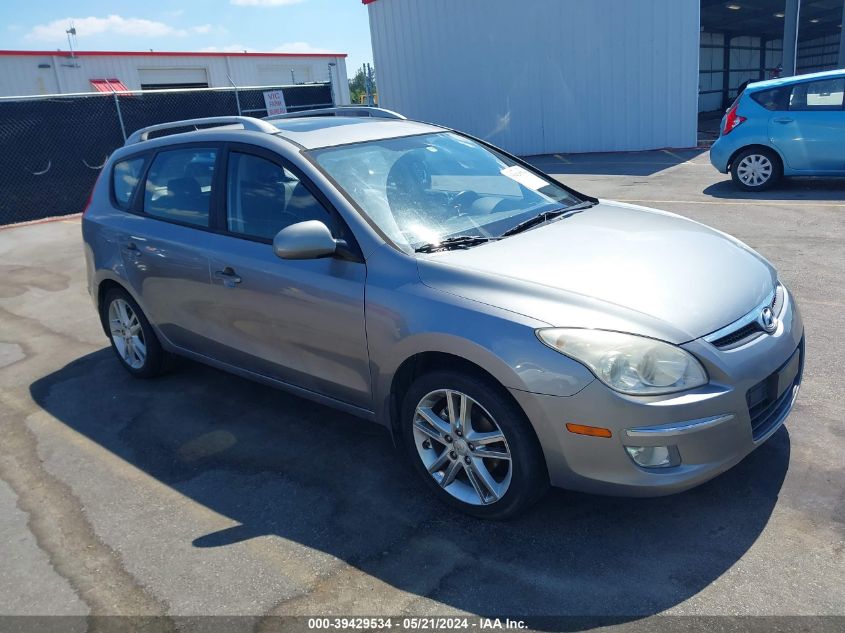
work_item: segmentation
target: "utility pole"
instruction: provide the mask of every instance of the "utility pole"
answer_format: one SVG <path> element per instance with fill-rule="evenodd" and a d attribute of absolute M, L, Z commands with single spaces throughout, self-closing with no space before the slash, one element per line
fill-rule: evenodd
<path fill-rule="evenodd" d="M 364 94 L 366 97 L 368 107 L 369 106 L 373 105 L 373 92 L 370 86 L 370 64 L 364 64 Z"/>

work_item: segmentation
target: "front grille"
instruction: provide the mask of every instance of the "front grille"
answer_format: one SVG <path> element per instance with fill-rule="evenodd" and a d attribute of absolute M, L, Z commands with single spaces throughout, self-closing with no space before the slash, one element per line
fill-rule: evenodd
<path fill-rule="evenodd" d="M 729 350 L 749 342 L 761 336 L 765 333 L 756 319 L 727 334 L 715 340 L 711 341 L 713 345 L 721 350 Z M 782 284 L 777 284 L 770 306 L 775 317 L 779 317 L 784 305 L 784 290 Z"/>
<path fill-rule="evenodd" d="M 714 341 L 713 345 L 721 349 L 730 348 L 750 337 L 762 334 L 759 324 L 754 321 L 737 330 Z"/>
<path fill-rule="evenodd" d="M 803 340 L 802 343 L 787 363 L 771 375 L 748 390 L 746 396 L 752 431 L 752 437 L 756 441 L 763 437 L 774 427 L 779 424 L 790 407 L 795 387 L 800 384 L 803 361 Z M 781 372 L 785 372 L 792 367 L 796 372 L 794 377 L 778 391 L 779 380 Z M 793 364 L 796 354 L 800 356 L 797 361 L 797 370 Z"/>

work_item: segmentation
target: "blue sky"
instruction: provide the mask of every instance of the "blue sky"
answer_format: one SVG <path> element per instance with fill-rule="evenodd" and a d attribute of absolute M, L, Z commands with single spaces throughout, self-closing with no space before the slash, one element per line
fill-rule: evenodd
<path fill-rule="evenodd" d="M 348 53 L 347 68 L 350 77 L 361 64 L 372 61 L 367 9 L 359 0 L 176 0 L 170 1 L 74 0 L 74 2 L 0 2 L 0 49 L 67 49 L 65 30 L 72 19 L 77 30 L 77 50 L 158 50 L 191 51 L 198 50 L 234 51 L 325 52 Z"/>

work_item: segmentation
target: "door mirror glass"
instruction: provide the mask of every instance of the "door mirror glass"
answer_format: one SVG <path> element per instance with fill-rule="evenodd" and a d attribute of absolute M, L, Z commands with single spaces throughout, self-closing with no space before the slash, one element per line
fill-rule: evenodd
<path fill-rule="evenodd" d="M 328 228 L 323 222 L 316 220 L 310 220 L 292 224 L 279 231 L 273 239 L 273 248 L 276 255 L 281 258 L 295 260 L 312 259 L 334 255 L 339 245 Z"/>

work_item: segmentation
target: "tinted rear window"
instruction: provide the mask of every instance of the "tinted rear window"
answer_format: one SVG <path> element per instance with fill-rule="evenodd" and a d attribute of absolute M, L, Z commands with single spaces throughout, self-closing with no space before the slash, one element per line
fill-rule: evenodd
<path fill-rule="evenodd" d="M 788 100 L 789 88 L 777 88 L 751 93 L 751 98 L 769 111 L 785 110 L 789 109 Z"/>
<path fill-rule="evenodd" d="M 166 151 L 162 151 L 155 158 L 150 168 L 145 189 L 144 210 L 147 214 L 163 219 L 209 227 L 209 213 L 212 190 L 212 180 L 217 154 L 216 150 L 203 148 L 193 148 Z"/>
<path fill-rule="evenodd" d="M 128 208 L 139 183 L 144 163 L 144 157 L 139 157 L 121 161 L 115 164 L 112 174 L 112 185 L 115 199 L 121 207 Z"/>

